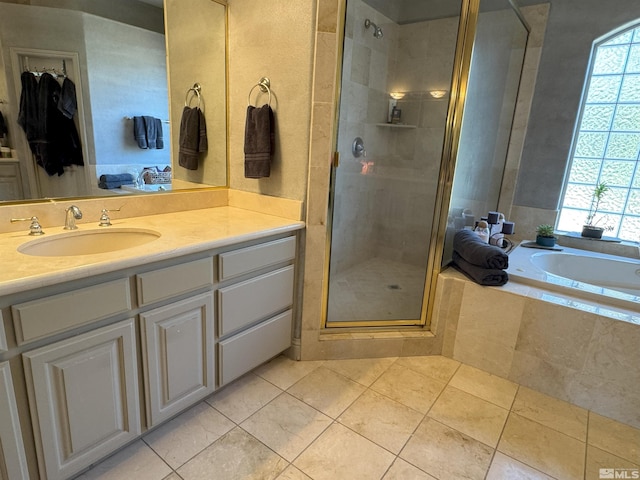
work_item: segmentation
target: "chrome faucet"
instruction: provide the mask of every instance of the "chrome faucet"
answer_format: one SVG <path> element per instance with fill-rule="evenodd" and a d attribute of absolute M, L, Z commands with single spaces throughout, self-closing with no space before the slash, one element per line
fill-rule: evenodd
<path fill-rule="evenodd" d="M 82 218 L 82 213 L 78 207 L 74 205 L 72 205 L 66 209 L 66 216 L 64 230 L 73 230 L 77 229 L 75 221 Z"/>

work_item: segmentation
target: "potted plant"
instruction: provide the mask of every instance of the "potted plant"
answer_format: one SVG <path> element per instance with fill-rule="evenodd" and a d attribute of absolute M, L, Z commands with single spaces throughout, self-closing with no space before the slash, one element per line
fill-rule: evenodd
<path fill-rule="evenodd" d="M 550 225 L 546 224 L 540 224 L 536 229 L 537 236 L 536 237 L 536 244 L 546 247 L 554 247 L 557 239 L 554 235 L 554 227 Z"/>
<path fill-rule="evenodd" d="M 594 222 L 600 204 L 605 194 L 609 191 L 609 187 L 604 182 L 600 182 L 595 187 L 592 194 L 592 198 L 589 212 L 582 230 L 581 236 L 591 238 L 599 239 L 602 237 L 604 230 L 613 230 L 613 227 L 602 227 L 597 225 L 601 218 Z"/>

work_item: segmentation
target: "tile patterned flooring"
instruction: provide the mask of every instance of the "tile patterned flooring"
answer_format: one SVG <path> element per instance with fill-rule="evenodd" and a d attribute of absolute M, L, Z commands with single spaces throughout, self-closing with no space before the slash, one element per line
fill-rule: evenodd
<path fill-rule="evenodd" d="M 328 314 L 328 322 L 353 321 L 366 321 L 408 319 L 420 318 L 423 298 L 426 268 L 382 258 L 374 257 L 336 274 L 332 274 L 329 287 Z"/>
<path fill-rule="evenodd" d="M 277 479 L 282 480 L 338 480 L 342 479 L 431 480 L 485 479 L 489 480 L 600 479 L 600 468 L 627 469 L 628 479 L 640 468 L 640 431 L 442 356 L 299 362 L 280 356 L 231 384 L 81 475 L 80 479 L 193 480 Z"/>

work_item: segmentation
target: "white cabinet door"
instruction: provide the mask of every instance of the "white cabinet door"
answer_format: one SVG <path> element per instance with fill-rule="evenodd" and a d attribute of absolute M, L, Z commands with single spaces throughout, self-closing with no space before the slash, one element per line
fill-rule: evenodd
<path fill-rule="evenodd" d="M 51 480 L 68 478 L 134 439 L 141 434 L 136 348 L 135 324 L 133 318 L 34 350 L 23 354 L 31 413 L 36 435 L 36 443 L 41 477 Z"/>
<path fill-rule="evenodd" d="M 29 478 L 26 459 L 23 446 L 21 432 L 11 374 L 8 361 L 0 364 L 0 479 L 5 480 L 28 480 Z"/>
<path fill-rule="evenodd" d="M 211 292 L 140 314 L 142 331 L 143 359 L 145 370 L 145 385 L 147 404 L 147 418 L 149 426 L 154 426 L 193 404 L 215 390 L 214 326 L 213 293 Z"/>

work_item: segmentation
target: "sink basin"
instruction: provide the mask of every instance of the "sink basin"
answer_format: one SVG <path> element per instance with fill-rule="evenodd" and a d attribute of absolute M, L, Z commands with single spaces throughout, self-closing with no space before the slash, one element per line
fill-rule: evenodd
<path fill-rule="evenodd" d="M 18 247 L 19 252 L 27 255 L 38 256 L 73 256 L 95 254 L 118 251 L 148 243 L 159 238 L 161 234 L 152 230 L 119 228 L 110 228 L 103 230 L 81 231 L 71 232 L 31 241 Z"/>

